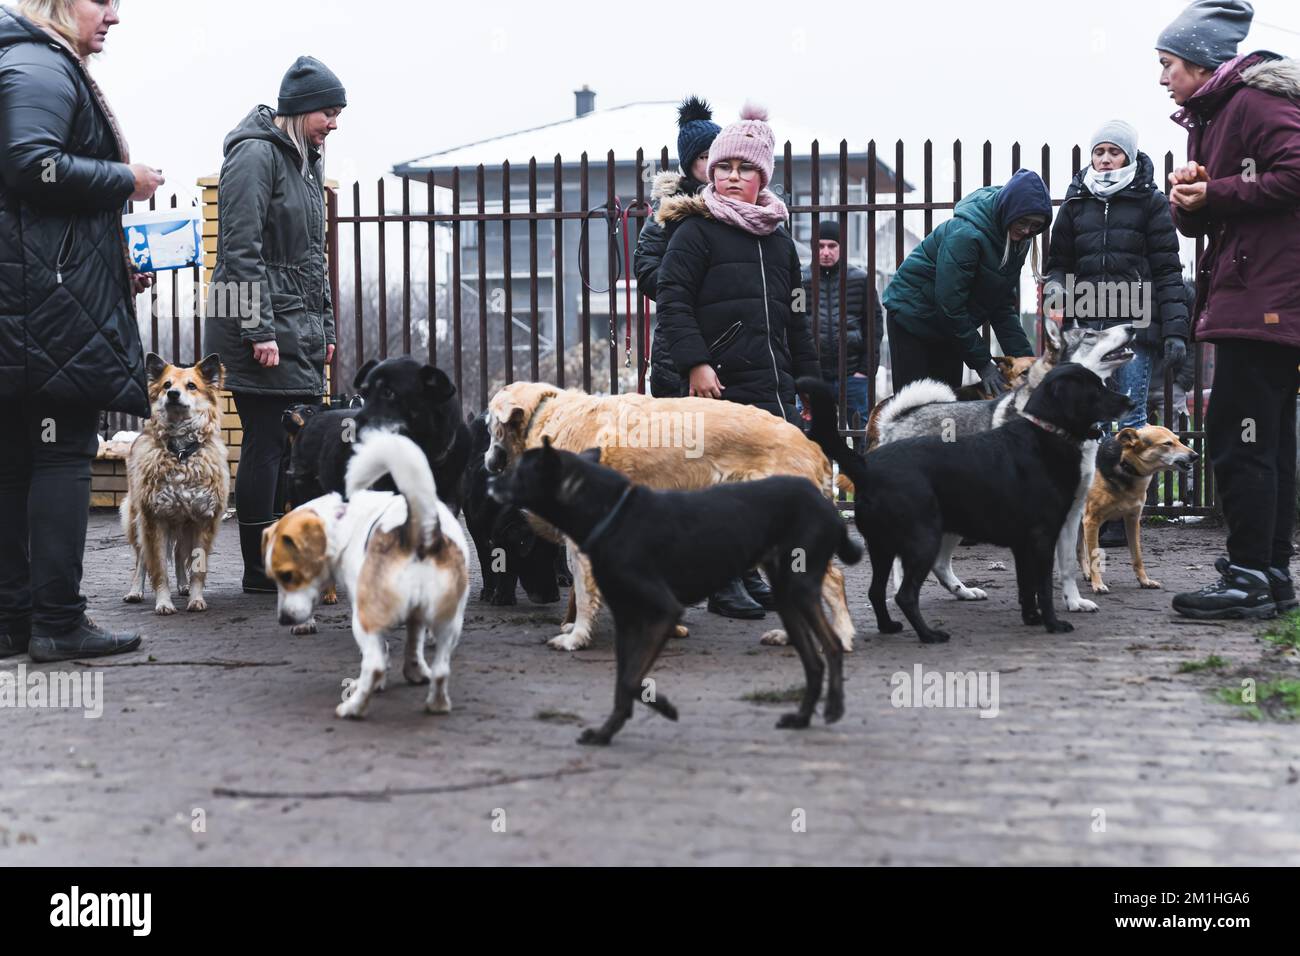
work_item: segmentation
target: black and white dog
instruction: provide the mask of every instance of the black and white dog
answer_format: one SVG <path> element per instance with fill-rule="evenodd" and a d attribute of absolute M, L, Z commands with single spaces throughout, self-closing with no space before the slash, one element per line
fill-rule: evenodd
<path fill-rule="evenodd" d="M 491 493 L 505 503 L 531 511 L 580 544 L 616 623 L 616 684 L 614 710 L 601 728 L 585 730 L 578 742 L 605 745 L 630 717 L 636 698 L 673 721 L 678 710 L 658 691 L 647 693 L 642 683 L 684 612 L 684 606 L 701 600 L 748 569 L 761 565 L 769 581 L 779 615 L 805 669 L 806 685 L 798 711 L 781 717 L 778 728 L 807 728 L 821 691 L 822 677 L 830 669 L 824 719 L 831 724 L 843 715 L 842 646 L 820 609 L 823 579 L 833 554 L 850 565 L 863 556 L 834 505 L 805 477 L 779 476 L 685 492 L 660 492 L 630 482 L 621 472 L 599 465 L 600 449 L 590 449 L 579 455 L 554 449 L 546 437 L 543 447 L 526 451 L 507 472 L 493 482 Z"/>
<path fill-rule="evenodd" d="M 389 430 L 408 437 L 423 451 L 432 469 L 439 498 L 458 516 L 463 503 L 463 480 L 470 451 L 470 435 L 464 423 L 455 387 L 443 371 L 405 356 L 382 361 L 370 360 L 358 370 L 353 382 L 362 399 L 361 407 L 320 411 L 305 419 L 294 439 L 290 463 L 290 500 L 295 506 L 330 492 L 344 493 L 346 469 L 362 430 Z M 376 486 L 378 490 L 395 490 L 387 477 Z M 286 428 L 291 430 L 290 415 L 286 415 Z"/>
<path fill-rule="evenodd" d="M 956 534 L 1011 548 L 1015 560 L 1022 619 L 1027 624 L 1043 623 L 1049 632 L 1066 632 L 1073 627 L 1057 618 L 1051 597 L 1055 545 L 1076 497 L 1084 455 L 1081 446 L 1100 435 L 1095 423 L 1112 419 L 1131 408 L 1131 400 L 1107 388 L 1099 375 L 1079 365 L 1065 364 L 1048 373 L 1016 416 L 1002 427 L 950 440 L 934 435 L 895 441 L 860 458 L 847 447 L 836 426 L 835 395 L 818 379 L 804 378 L 797 385 L 811 399 L 811 436 L 855 483 L 855 521 L 865 537 L 872 562 L 871 601 L 881 633 L 896 633 L 903 626 L 890 618 L 886 603 L 886 582 L 896 557 L 901 559 L 904 579 L 895 599 L 924 643 L 947 641 L 948 633 L 930 628 L 919 613 L 919 593 L 940 552 L 945 534 Z"/>

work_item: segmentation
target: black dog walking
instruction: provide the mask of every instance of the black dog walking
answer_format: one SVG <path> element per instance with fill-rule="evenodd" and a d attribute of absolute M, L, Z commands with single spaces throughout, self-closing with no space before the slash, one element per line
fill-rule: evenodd
<path fill-rule="evenodd" d="M 938 435 L 912 438 L 885 445 L 861 459 L 847 447 L 836 427 L 835 393 L 819 379 L 802 378 L 797 385 L 810 398 L 812 437 L 855 484 L 855 520 L 866 540 L 872 563 L 870 598 L 881 633 L 897 633 L 903 626 L 890 618 L 886 602 L 886 583 L 895 557 L 901 558 L 904 575 L 896 600 L 923 643 L 947 642 L 949 634 L 929 627 L 919 612 L 919 592 L 937 557 L 945 531 L 1013 549 L 1023 623 L 1043 624 L 1050 633 L 1071 631 L 1073 626 L 1056 618 L 1052 593 L 1054 548 L 1086 469 L 1081 444 L 1100 435 L 1095 422 L 1112 420 L 1132 407 L 1129 399 L 1109 389 L 1097 375 L 1080 365 L 1065 364 L 1050 371 L 1018 417 L 999 428 L 947 442 Z"/>
<path fill-rule="evenodd" d="M 816 651 L 819 643 L 830 669 L 824 719 L 831 724 L 843 716 L 842 648 L 821 610 L 822 580 L 833 555 L 853 565 L 863 554 L 834 505 L 807 479 L 781 476 L 687 492 L 661 492 L 634 485 L 618 472 L 599 465 L 600 450 L 591 448 L 580 456 L 551 448 L 548 439 L 542 448 L 526 452 L 512 469 L 492 485 L 497 499 L 533 512 L 572 538 L 591 561 L 594 575 L 616 623 L 616 684 L 614 709 L 602 728 L 585 730 L 578 742 L 605 745 L 630 717 L 636 697 L 672 721 L 678 712 L 661 693 L 645 691 L 642 683 L 684 612 L 684 605 L 698 602 L 747 569 L 761 565 L 771 583 L 777 610 L 805 669 L 806 686 L 798 711 L 781 717 L 778 728 L 806 728 L 810 722 L 827 668 Z"/>

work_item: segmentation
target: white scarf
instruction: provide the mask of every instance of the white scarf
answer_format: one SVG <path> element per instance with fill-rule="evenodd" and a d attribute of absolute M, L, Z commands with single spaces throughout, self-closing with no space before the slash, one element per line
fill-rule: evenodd
<path fill-rule="evenodd" d="M 1084 176 L 1084 184 L 1093 195 L 1104 200 L 1110 198 L 1130 185 L 1135 177 L 1137 170 L 1137 164 L 1136 160 L 1118 170 L 1099 171 L 1090 165 Z"/>

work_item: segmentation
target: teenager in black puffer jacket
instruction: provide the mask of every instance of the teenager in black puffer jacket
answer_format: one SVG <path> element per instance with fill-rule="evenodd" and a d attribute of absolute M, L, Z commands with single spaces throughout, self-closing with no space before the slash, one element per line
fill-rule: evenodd
<path fill-rule="evenodd" d="M 1156 185 L 1152 161 L 1136 147 L 1137 132 L 1129 124 L 1116 120 L 1103 125 L 1091 138 L 1091 164 L 1076 175 L 1056 216 L 1049 251 L 1045 300 L 1050 311 L 1062 310 L 1066 324 L 1076 321 L 1097 328 L 1132 322 L 1136 328 L 1135 358 L 1114 373 L 1111 384 L 1134 401 L 1133 409 L 1118 427 L 1145 426 L 1149 380 L 1154 358 L 1162 355 L 1166 367 L 1180 368 L 1185 358 L 1189 331 L 1178 240 L 1167 199 Z M 1112 284 L 1121 284 L 1128 292 L 1111 297 Z"/>
<path fill-rule="evenodd" d="M 708 150 L 721 127 L 712 121 L 712 112 L 707 102 L 691 95 L 678 108 L 678 126 L 677 151 L 681 173 L 662 172 L 654 180 L 650 205 L 656 214 L 664 201 L 681 196 L 694 195 L 704 188 L 708 177 Z M 639 291 L 652 301 L 657 299 L 657 274 L 674 225 L 661 223 L 653 216 L 643 226 L 635 249 L 633 265 Z M 686 384 L 675 367 L 661 325 L 656 321 L 652 340 L 650 391 L 654 397 L 678 397 L 686 394 Z"/>
<path fill-rule="evenodd" d="M 797 376 L 821 374 L 805 313 L 793 309 L 801 280 L 797 250 L 786 228 L 788 213 L 783 203 L 766 188 L 773 172 L 775 139 L 762 109 L 746 106 L 741 121 L 723 130 L 712 143 L 708 159 L 709 185 L 696 194 L 664 200 L 657 215 L 662 224 L 676 223 L 656 277 L 659 324 L 678 373 L 687 381 L 690 395 L 727 400 L 761 407 L 798 425 L 794 383 Z M 771 604 L 770 591 L 755 571 L 709 598 L 709 610 L 731 617 L 761 618 L 763 609 L 753 598 Z"/>

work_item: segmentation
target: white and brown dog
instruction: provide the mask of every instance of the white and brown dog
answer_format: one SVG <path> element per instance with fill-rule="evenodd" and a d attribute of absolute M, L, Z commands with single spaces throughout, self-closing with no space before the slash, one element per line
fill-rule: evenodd
<path fill-rule="evenodd" d="M 279 623 L 299 626 L 311 622 L 314 606 L 332 581 L 342 581 L 351 599 L 353 633 L 362 655 L 361 671 L 350 693 L 336 709 L 337 716 L 361 718 L 373 692 L 384 688 L 387 668 L 386 629 L 405 624 L 406 638 L 403 676 L 413 684 L 431 683 L 425 706 L 432 713 L 449 713 L 450 660 L 461 633 L 468 594 L 467 543 L 461 527 L 446 505 L 439 500 L 426 456 L 412 440 L 389 432 L 366 432 L 357 445 L 347 469 L 347 499 L 334 492 L 300 505 L 263 532 L 264 563 L 277 586 Z M 363 490 L 385 474 L 391 475 L 399 493 Z M 423 658 L 426 634 L 436 643 L 432 669 Z"/>
<path fill-rule="evenodd" d="M 207 607 L 204 595 L 208 558 L 228 502 L 230 479 L 226 447 L 221 437 L 219 397 L 224 372 L 218 354 L 211 354 L 191 368 L 171 365 L 152 352 L 145 358 L 152 414 L 131 446 L 127 459 L 128 493 L 120 507 L 122 527 L 136 557 L 133 581 L 123 600 L 131 604 L 142 601 L 146 574 L 155 593 L 155 614 L 175 614 L 166 566 L 170 555 L 174 560 L 178 593 L 188 596 L 187 611 L 204 611 Z"/>

